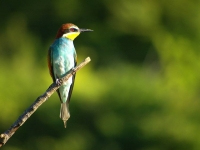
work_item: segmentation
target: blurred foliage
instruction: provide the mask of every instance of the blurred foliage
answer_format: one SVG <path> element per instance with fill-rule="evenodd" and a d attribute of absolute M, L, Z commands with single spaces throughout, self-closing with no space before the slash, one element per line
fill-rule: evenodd
<path fill-rule="evenodd" d="M 82 150 L 123 150 L 127 149 L 150 150 L 200 150 L 199 128 L 200 124 L 200 96 L 199 92 L 200 86 L 200 76 L 199 72 L 200 64 L 200 43 L 200 0 L 168 0 L 120 0 L 100 1 L 84 0 L 64 0 L 50 1 L 44 0 L 36 1 L 9 0 L 0 2 L 0 67 L 1 71 L 0 78 L 0 128 L 1 132 L 5 131 L 37 97 L 43 93 L 52 82 L 48 72 L 46 57 L 48 48 L 51 44 L 60 25 L 67 22 L 72 22 L 80 27 L 93 29 L 95 32 L 82 34 L 74 41 L 80 63 L 86 56 L 91 56 L 92 62 L 77 73 L 75 86 L 70 105 L 71 117 L 65 130 L 63 123 L 59 117 L 60 104 L 56 93 L 44 104 L 33 115 L 15 134 L 2 149 L 11 150 L 35 150 L 54 149 L 59 150 L 63 149 Z"/>

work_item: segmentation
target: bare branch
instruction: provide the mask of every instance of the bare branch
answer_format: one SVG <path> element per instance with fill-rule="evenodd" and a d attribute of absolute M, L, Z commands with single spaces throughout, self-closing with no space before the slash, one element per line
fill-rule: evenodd
<path fill-rule="evenodd" d="M 40 106 L 41 105 L 54 93 L 57 89 L 73 75 L 79 70 L 92 60 L 88 56 L 83 62 L 74 68 L 70 70 L 68 74 L 59 80 L 59 85 L 53 82 L 43 95 L 39 96 L 31 106 L 25 110 L 23 114 L 19 117 L 9 129 L 0 135 L 0 147 L 2 147 L 11 137 L 17 130 L 19 127 L 23 125 L 26 121 Z"/>

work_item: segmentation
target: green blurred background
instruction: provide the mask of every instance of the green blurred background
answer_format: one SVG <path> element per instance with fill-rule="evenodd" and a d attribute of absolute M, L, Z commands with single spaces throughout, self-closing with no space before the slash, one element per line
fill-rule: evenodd
<path fill-rule="evenodd" d="M 34 113 L 31 117 L 14 135 L 2 149 L 9 150 L 95 150 L 128 150 L 132 149 L 141 150 L 200 150 L 200 75 L 199 71 L 200 65 L 200 9 L 200 0 L 108 0 L 97 1 L 89 0 L 56 0 L 52 1 L 46 0 L 25 1 L 21 0 L 0 0 L 0 7 L 0 86 L 0 133 L 6 130 L 31 103 L 48 88 L 52 81 L 48 72 L 46 56 L 49 47 L 53 41 L 59 27 L 64 23 L 71 22 L 82 28 L 94 29 L 94 32 L 81 34 L 74 42 L 78 55 L 78 64 L 89 55 L 93 61 L 78 72 L 70 105 L 71 117 L 65 130 L 59 115 L 60 103 L 56 93 Z"/>

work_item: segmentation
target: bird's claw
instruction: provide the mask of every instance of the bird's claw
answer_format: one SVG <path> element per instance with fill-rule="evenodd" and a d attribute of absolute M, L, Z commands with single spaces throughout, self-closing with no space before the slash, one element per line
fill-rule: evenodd
<path fill-rule="evenodd" d="M 71 69 L 72 71 L 73 76 L 76 72 L 76 69 L 74 68 Z"/>
<path fill-rule="evenodd" d="M 56 83 L 57 85 L 61 85 L 62 83 L 60 79 L 56 79 Z"/>

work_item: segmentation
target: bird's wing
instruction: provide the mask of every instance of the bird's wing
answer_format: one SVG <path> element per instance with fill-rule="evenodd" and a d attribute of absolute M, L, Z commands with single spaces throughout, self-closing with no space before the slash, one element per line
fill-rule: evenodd
<path fill-rule="evenodd" d="M 49 72 L 53 80 L 54 83 L 56 80 L 54 73 L 53 66 L 52 61 L 53 63 L 53 51 L 51 47 L 50 46 L 48 53 L 48 58 L 47 56 L 48 60 L 48 64 Z M 61 101 L 61 98 L 59 90 L 57 90 L 58 95 Z"/>
<path fill-rule="evenodd" d="M 54 82 L 55 80 L 55 78 L 53 72 L 54 74 L 53 69 L 52 60 L 53 58 L 52 49 L 50 46 L 48 53 L 48 58 L 47 56 L 48 64 L 49 72 L 53 80 Z"/>
<path fill-rule="evenodd" d="M 75 79 L 76 74 L 75 73 L 72 77 L 72 83 L 70 87 L 70 89 L 68 95 L 67 101 L 69 104 L 70 100 L 72 93 L 74 85 Z M 74 57 L 74 68 L 77 64 L 77 56 L 75 52 Z"/>

